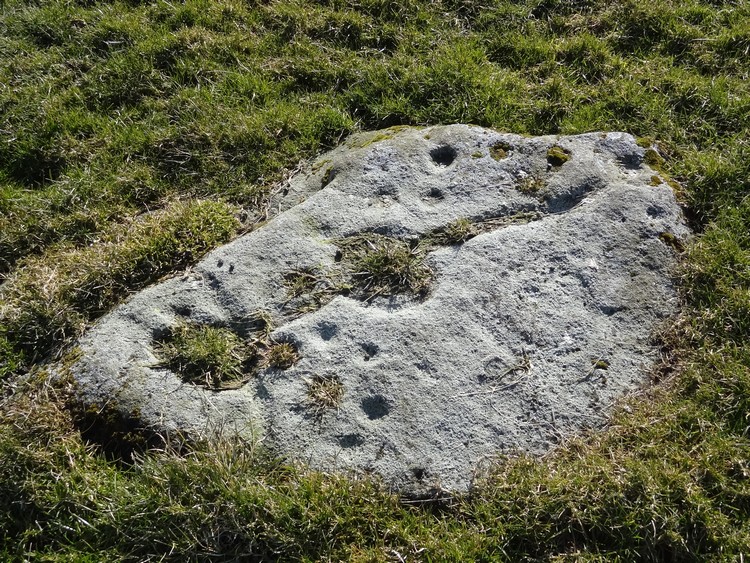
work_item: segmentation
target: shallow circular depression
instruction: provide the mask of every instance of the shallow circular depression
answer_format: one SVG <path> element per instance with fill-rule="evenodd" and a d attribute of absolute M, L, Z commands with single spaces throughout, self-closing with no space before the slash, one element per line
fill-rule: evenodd
<path fill-rule="evenodd" d="M 440 145 L 430 150 L 429 154 L 434 164 L 438 166 L 447 167 L 453 164 L 458 154 L 455 148 L 449 145 Z"/>

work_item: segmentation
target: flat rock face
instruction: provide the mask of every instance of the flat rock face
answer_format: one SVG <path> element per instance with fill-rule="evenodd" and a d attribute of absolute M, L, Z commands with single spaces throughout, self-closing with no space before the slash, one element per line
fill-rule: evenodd
<path fill-rule="evenodd" d="M 80 343 L 83 354 L 71 368 L 86 402 L 113 406 L 161 429 L 203 434 L 227 428 L 259 437 L 278 454 L 301 460 L 323 470 L 354 470 L 379 474 L 391 487 L 404 491 L 467 490 L 478 468 L 498 452 L 523 450 L 541 454 L 570 433 L 603 425 L 613 401 L 645 383 L 656 356 L 648 338 L 659 321 L 675 313 L 679 302 L 669 276 L 679 239 L 689 236 L 671 189 L 643 161 L 645 151 L 624 133 L 529 138 L 463 125 L 441 127 L 392 129 L 354 137 L 313 164 L 309 173 L 295 178 L 275 204 L 280 212 L 262 227 L 212 252 L 191 270 L 140 293 L 102 319 Z M 165 367 L 157 342 L 179 323 L 227 327 L 259 344 L 257 365 L 240 388 L 216 390 L 190 383 Z M 409 271 L 390 276 L 391 286 L 367 271 L 363 259 L 384 247 L 406 252 Z M 287 369 L 266 366 L 263 347 L 275 342 L 292 343 L 300 357 Z M 260 317 L 271 321 L 271 335 L 258 336 Z"/>

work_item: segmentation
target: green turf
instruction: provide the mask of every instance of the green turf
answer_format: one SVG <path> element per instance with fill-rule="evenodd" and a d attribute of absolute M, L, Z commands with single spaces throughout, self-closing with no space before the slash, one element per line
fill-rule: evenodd
<path fill-rule="evenodd" d="M 600 0 L 368 0 L 184 1 L 4 0 L 0 5 L 0 282 L 0 558 L 19 561 L 264 560 L 443 561 L 447 560 L 734 561 L 750 556 L 750 27 L 748 1 Z M 511 457 L 501 461 L 471 494 L 442 504 L 412 505 L 386 493 L 374 481 L 317 474 L 272 458 L 256 447 L 227 440 L 188 447 L 172 442 L 123 466 L 95 448 L 64 382 L 50 383 L 46 363 L 67 353 L 85 328 L 132 292 L 196 262 L 202 254 L 265 219 L 268 193 L 298 166 L 356 131 L 399 125 L 421 125 L 466 122 L 529 135 L 623 129 L 659 149 L 659 165 L 677 192 L 698 235 L 686 248 L 679 278 L 686 314 L 661 337 L 664 363 L 654 374 L 656 390 L 623 404 L 606 431 L 577 441 L 542 459 Z"/>

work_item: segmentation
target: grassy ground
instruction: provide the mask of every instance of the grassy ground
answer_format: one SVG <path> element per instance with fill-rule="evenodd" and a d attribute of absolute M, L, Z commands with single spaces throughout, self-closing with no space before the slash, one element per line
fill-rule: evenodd
<path fill-rule="evenodd" d="M 160 560 L 583 560 L 736 561 L 750 554 L 750 27 L 750 6 L 746 1 L 600 0 L 455 0 L 181 1 L 5 0 L 0 5 L 0 280 L 0 460 L 0 559 L 45 561 Z M 623 406 L 606 432 L 572 443 L 544 459 L 508 458 L 470 495 L 442 505 L 413 506 L 385 493 L 374 482 L 311 473 L 233 441 L 149 452 L 130 466 L 110 462 L 86 441 L 85 418 L 69 407 L 69 388 L 47 382 L 43 365 L 63 352 L 88 325 L 131 292 L 196 261 L 205 252 L 262 220 L 268 191 L 302 161 L 334 145 L 352 131 L 395 125 L 467 122 L 528 134 L 621 130 L 656 141 L 699 235 L 687 249 L 680 277 L 687 313 L 664 338 L 664 361 L 656 390 Z"/>

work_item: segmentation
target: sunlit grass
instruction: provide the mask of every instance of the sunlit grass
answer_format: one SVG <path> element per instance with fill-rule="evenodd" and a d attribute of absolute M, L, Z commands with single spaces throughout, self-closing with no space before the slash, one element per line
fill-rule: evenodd
<path fill-rule="evenodd" d="M 0 558 L 23 560 L 493 560 L 738 560 L 750 553 L 750 345 L 750 8 L 746 2 L 491 0 L 269 2 L 188 0 L 184 2 L 33 2 L 6 0 L 0 8 L 0 277 L 0 376 L 3 392 L 0 415 Z M 664 365 L 655 371 L 656 389 L 622 405 L 606 431 L 574 441 L 542 459 L 508 458 L 491 469 L 470 495 L 419 507 L 401 502 L 370 478 L 321 475 L 273 458 L 260 447 L 231 438 L 141 454 L 131 465 L 113 464 L 83 440 L 68 384 L 47 380 L 45 362 L 65 351 L 87 326 L 134 291 L 197 261 L 204 252 L 239 234 L 253 218 L 266 218 L 266 195 L 290 170 L 358 130 L 400 125 L 467 122 L 522 134 L 564 134 L 619 129 L 652 140 L 699 236 L 687 247 L 678 277 L 686 312 L 662 338 Z M 425 280 L 410 248 L 362 258 L 359 281 L 385 291 Z M 264 360 L 283 369 L 291 360 L 290 351 L 279 349 Z M 308 273 L 289 288 L 304 293 L 319 283 Z M 464 224 L 448 235 L 458 243 L 471 234 Z"/>

